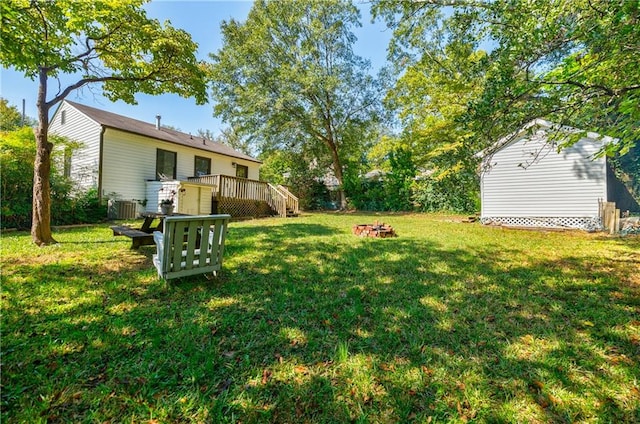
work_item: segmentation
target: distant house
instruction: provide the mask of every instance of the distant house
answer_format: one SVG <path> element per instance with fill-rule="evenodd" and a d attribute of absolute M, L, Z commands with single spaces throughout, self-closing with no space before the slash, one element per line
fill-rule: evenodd
<path fill-rule="evenodd" d="M 114 200 L 127 205 L 130 211 L 124 215 L 136 215 L 143 211 L 158 211 L 160 199 L 173 196 L 180 212 L 196 214 L 216 212 L 211 200 L 216 201 L 213 184 L 200 184 L 199 176 L 227 176 L 258 181 L 260 161 L 227 146 L 203 138 L 162 127 L 158 116 L 155 123 L 148 123 L 69 101 L 63 101 L 52 117 L 49 132 L 64 136 L 81 143 L 81 147 L 64 159 L 64 173 L 85 189 L 96 188 L 101 198 Z M 233 195 L 240 192 L 239 187 Z"/>
<path fill-rule="evenodd" d="M 569 135 L 578 130 L 559 126 L 537 118 L 516 133 L 499 141 L 492 150 L 483 154 L 481 177 L 481 221 L 505 226 L 542 227 L 596 228 L 600 226 L 599 215 L 599 202 L 605 201 L 616 202 L 619 209 L 637 211 L 639 206 L 620 181 L 616 179 L 605 157 L 596 155 L 605 143 L 616 142 L 612 138 L 593 133 L 589 133 L 571 146 L 558 150 L 558 144 L 566 141 Z"/>

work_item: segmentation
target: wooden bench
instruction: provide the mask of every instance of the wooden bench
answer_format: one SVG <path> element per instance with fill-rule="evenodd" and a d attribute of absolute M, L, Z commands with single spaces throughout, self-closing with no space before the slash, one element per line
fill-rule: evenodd
<path fill-rule="evenodd" d="M 165 218 L 163 232 L 157 231 L 153 233 L 153 238 L 157 248 L 157 253 L 153 255 L 153 262 L 158 272 L 159 277 L 168 280 L 190 275 L 212 273 L 216 275 L 221 269 L 228 223 L 231 217 L 228 213 L 221 215 L 173 216 Z"/>
<path fill-rule="evenodd" d="M 126 226 L 111 226 L 112 231 L 114 236 L 126 236 L 132 239 L 132 244 L 131 248 L 136 249 L 143 245 L 154 245 L 153 235 L 137 229 Z"/>

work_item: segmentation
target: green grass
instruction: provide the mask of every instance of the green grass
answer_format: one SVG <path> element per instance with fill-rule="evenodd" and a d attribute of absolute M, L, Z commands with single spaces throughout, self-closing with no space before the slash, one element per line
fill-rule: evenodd
<path fill-rule="evenodd" d="M 59 245 L 42 248 L 33 246 L 27 233 L 5 233 L 2 238 L 2 423 L 68 422 L 157 423 L 187 422 L 369 423 L 388 422 L 640 422 L 640 241 L 636 236 L 623 239 L 576 232 L 540 232 L 509 230 L 456 222 L 448 216 L 423 215 L 304 214 L 301 218 L 260 220 L 231 223 L 222 276 L 216 280 L 195 277 L 168 284 L 158 280 L 150 260 L 152 246 L 131 252 L 129 239 L 112 236 L 108 227 L 78 228 L 56 232 Z M 353 224 L 371 223 L 377 219 L 395 227 L 398 239 L 362 239 L 350 234 Z"/>

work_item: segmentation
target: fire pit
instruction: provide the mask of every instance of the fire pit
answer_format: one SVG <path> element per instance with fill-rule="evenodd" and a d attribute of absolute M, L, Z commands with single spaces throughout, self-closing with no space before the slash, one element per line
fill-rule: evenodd
<path fill-rule="evenodd" d="M 377 238 L 393 237 L 397 236 L 395 232 L 392 227 L 383 223 L 377 221 L 373 224 L 364 224 L 354 225 L 352 229 L 353 234 L 363 237 L 379 237 Z"/>

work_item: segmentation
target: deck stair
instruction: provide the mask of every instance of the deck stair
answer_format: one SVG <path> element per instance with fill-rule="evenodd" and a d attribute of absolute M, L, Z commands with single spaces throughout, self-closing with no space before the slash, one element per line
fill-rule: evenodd
<path fill-rule="evenodd" d="M 285 217 L 297 217 L 299 214 L 299 202 L 298 198 L 289 191 L 286 187 L 282 185 L 278 185 L 277 188 L 285 195 L 286 199 L 286 212 Z"/>

